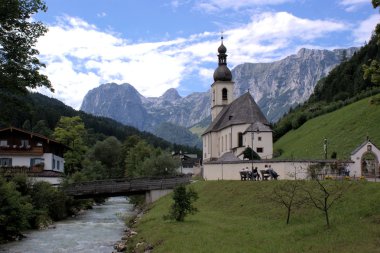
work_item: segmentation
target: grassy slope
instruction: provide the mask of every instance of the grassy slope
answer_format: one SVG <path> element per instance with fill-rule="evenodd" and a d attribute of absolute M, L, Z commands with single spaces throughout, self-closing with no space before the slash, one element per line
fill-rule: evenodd
<path fill-rule="evenodd" d="M 331 208 L 330 219 L 332 228 L 326 229 L 323 214 L 312 207 L 296 210 L 291 217 L 290 224 L 286 226 L 286 210 L 263 197 L 272 192 L 275 185 L 285 183 L 287 181 L 254 182 L 238 181 L 210 181 L 208 182 L 198 182 L 192 185 L 200 196 L 196 204 L 199 211 L 196 215 L 190 216 L 182 223 L 162 220 L 162 216 L 167 213 L 172 200 L 170 195 L 165 197 L 154 203 L 153 207 L 139 222 L 137 227 L 138 235 L 134 237 L 133 246 L 139 241 L 145 240 L 155 246 L 153 252 L 179 252 L 183 253 L 190 252 L 258 252 L 262 253 L 271 252 L 279 253 L 284 252 L 292 253 L 297 252 L 368 252 L 380 252 L 380 200 L 380 183 L 355 182 L 339 203 Z"/>
<path fill-rule="evenodd" d="M 313 119 L 308 121 L 297 130 L 292 130 L 277 141 L 274 146 L 275 149 L 282 149 L 284 152 L 280 158 L 323 158 L 323 141 L 325 137 L 328 139 L 328 159 L 331 154 L 334 150 L 338 155 L 338 159 L 349 158 L 351 152 L 358 146 L 363 143 L 367 135 L 376 144 L 380 147 L 380 133 L 379 129 L 380 123 L 380 105 L 369 104 L 369 97 L 342 108 L 336 111 Z M 380 94 L 374 97 L 380 98 Z"/>
<path fill-rule="evenodd" d="M 192 133 L 196 135 L 200 138 L 201 138 L 201 136 L 206 129 L 207 128 L 196 126 L 194 126 L 189 129 Z"/>

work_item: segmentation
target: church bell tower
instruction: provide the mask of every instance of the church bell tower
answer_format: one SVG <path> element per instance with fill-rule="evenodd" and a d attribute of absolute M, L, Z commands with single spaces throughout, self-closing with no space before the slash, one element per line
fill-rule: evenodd
<path fill-rule="evenodd" d="M 231 72 L 227 66 L 227 53 L 226 55 L 227 50 L 223 43 L 223 35 L 221 38 L 221 44 L 218 49 L 218 66 L 215 71 L 213 77 L 215 82 L 211 86 L 211 110 L 212 122 L 216 118 L 223 108 L 225 106 L 231 103 L 233 99 L 233 94 L 234 82 L 232 82 L 232 76 Z"/>

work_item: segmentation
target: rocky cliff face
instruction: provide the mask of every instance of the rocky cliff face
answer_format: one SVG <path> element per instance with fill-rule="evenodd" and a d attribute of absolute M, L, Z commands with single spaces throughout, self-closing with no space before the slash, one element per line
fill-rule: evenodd
<path fill-rule="evenodd" d="M 304 102 L 310 96 L 318 80 L 326 75 L 336 65 L 341 62 L 344 57 L 351 57 L 357 48 L 330 50 L 302 49 L 296 54 L 272 63 L 246 63 L 236 66 L 232 71 L 235 88 L 234 93 L 236 98 L 249 90 L 269 121 L 275 122 L 294 105 Z M 88 92 L 82 103 L 81 110 L 96 115 L 109 117 L 125 124 L 134 126 L 141 130 L 152 132 L 162 123 L 166 122 L 185 127 L 189 127 L 201 121 L 210 115 L 210 98 L 209 91 L 193 93 L 185 97 L 181 97 L 175 89 L 169 89 L 160 97 L 150 97 L 146 98 L 139 94 L 135 88 L 129 84 L 123 84 L 119 85 L 111 83 L 102 85 Z"/>
<path fill-rule="evenodd" d="M 351 57 L 358 48 L 340 49 L 331 51 L 327 50 L 304 49 L 304 48 L 299 50 L 297 54 L 289 56 L 281 60 L 270 63 L 246 63 L 236 66 L 232 71 L 235 83 L 235 96 L 238 97 L 249 89 L 255 100 L 269 120 L 273 122 L 277 121 L 281 116 L 289 110 L 289 108 L 305 101 L 311 95 L 318 80 L 327 75 L 332 68 L 342 61 L 344 57 Z"/>
<path fill-rule="evenodd" d="M 95 115 L 109 117 L 125 124 L 130 125 L 144 131 L 154 132 L 155 127 L 159 125 L 163 122 L 169 122 L 181 126 L 188 127 L 195 124 L 210 114 L 210 104 L 208 92 L 200 93 L 193 93 L 186 97 L 182 98 L 175 89 L 170 89 L 161 96 L 157 98 L 143 97 L 134 87 L 129 84 L 124 84 L 118 85 L 114 83 L 102 84 L 98 87 L 89 91 L 86 95 L 82 103 L 81 110 Z"/>
<path fill-rule="evenodd" d="M 144 99 L 132 85 L 128 84 L 118 85 L 114 83 L 110 83 L 101 85 L 98 87 L 89 91 L 84 98 L 81 106 L 81 110 L 94 115 L 108 117 L 116 120 L 124 124 L 133 126 L 141 130 L 146 130 L 144 126 L 152 124 L 153 120 L 152 116 L 148 114 L 142 103 Z"/>

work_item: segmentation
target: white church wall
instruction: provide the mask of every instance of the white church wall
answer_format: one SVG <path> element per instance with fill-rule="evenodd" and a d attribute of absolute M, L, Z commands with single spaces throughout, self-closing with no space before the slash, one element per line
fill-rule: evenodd
<path fill-rule="evenodd" d="M 254 142 L 255 146 L 255 151 L 259 154 L 262 159 L 271 159 L 273 155 L 273 143 L 272 132 L 260 132 L 254 134 L 256 139 L 255 138 L 256 141 Z M 262 148 L 263 152 L 261 153 L 257 152 L 258 150 L 258 148 Z M 261 141 L 260 139 L 261 136 Z"/>

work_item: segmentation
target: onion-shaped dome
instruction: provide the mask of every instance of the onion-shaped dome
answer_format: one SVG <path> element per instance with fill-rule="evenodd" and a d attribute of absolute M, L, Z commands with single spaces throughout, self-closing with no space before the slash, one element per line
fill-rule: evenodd
<path fill-rule="evenodd" d="M 219 46 L 218 51 L 218 53 L 220 54 L 224 54 L 228 51 L 227 50 L 223 43 Z"/>
<path fill-rule="evenodd" d="M 214 81 L 231 81 L 232 79 L 232 74 L 228 67 L 225 65 L 219 65 L 214 72 L 213 79 L 214 77 Z"/>

